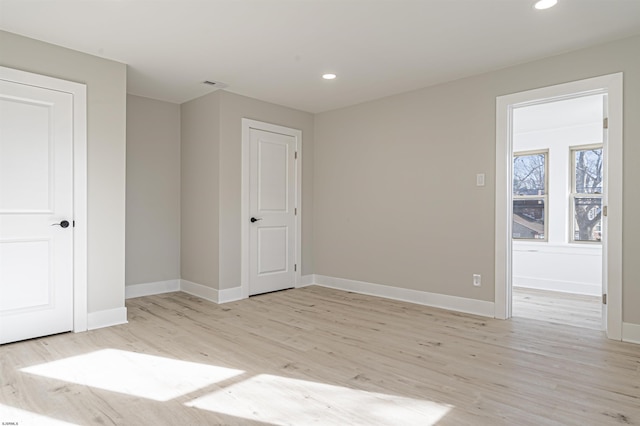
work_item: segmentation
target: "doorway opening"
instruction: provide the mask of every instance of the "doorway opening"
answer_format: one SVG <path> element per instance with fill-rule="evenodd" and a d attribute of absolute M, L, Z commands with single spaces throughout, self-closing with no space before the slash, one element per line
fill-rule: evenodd
<path fill-rule="evenodd" d="M 603 171 L 606 161 L 602 150 L 606 139 L 605 116 L 606 93 L 597 93 L 523 106 L 513 110 L 512 146 L 513 150 L 512 189 L 513 202 L 512 219 L 512 296 L 513 316 L 599 330 L 603 328 L 600 298 L 602 294 L 602 227 Z"/>
<path fill-rule="evenodd" d="M 551 284 L 557 293 L 571 292 L 593 297 L 601 309 L 601 320 L 590 326 L 604 329 L 609 338 L 620 340 L 622 336 L 622 287 L 621 283 L 622 215 L 622 74 L 618 73 L 504 96 L 497 97 L 496 180 L 496 261 L 495 318 L 506 319 L 518 313 L 519 289 L 526 286 L 535 287 L 532 291 L 548 291 Z M 581 109 L 592 111 L 577 118 L 569 119 Z M 582 270 L 571 262 L 592 267 Z M 555 139 L 561 139 L 557 144 L 549 143 Z M 602 176 L 598 181 L 598 167 Z M 583 124 L 582 134 L 577 129 Z"/>

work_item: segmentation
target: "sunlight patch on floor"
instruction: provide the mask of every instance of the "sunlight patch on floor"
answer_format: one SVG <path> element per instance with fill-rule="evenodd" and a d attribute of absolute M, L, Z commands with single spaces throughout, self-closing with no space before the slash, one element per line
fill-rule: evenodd
<path fill-rule="evenodd" d="M 184 405 L 252 420 L 278 424 L 290 424 L 293 418 L 296 424 L 367 424 L 388 424 L 392 425 L 407 424 L 434 425 L 451 410 L 452 406 L 428 401 L 365 391 L 350 388 L 263 374 L 256 376 L 194 400 Z"/>
<path fill-rule="evenodd" d="M 231 378 L 244 373 L 245 371 L 184 361 L 115 349 L 106 349 L 90 353 L 21 369 L 23 372 L 101 389 L 158 401 L 166 401 Z"/>
<path fill-rule="evenodd" d="M 13 407 L 0 404 L 0 425 L 15 425 L 22 426 L 20 425 L 64 426 L 76 425 L 73 423 L 69 423 L 49 417 Z"/>

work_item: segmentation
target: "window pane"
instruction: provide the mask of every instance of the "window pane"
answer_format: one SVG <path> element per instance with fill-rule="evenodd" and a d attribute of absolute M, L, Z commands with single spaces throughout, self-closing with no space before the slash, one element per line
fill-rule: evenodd
<path fill-rule="evenodd" d="M 513 215 L 512 234 L 514 239 L 545 239 L 544 231 L 545 209 L 544 200 L 540 199 L 513 200 Z"/>
<path fill-rule="evenodd" d="M 596 198 L 574 198 L 574 241 L 601 241 L 601 217 L 602 199 L 598 197 Z"/>
<path fill-rule="evenodd" d="M 575 193 L 598 194 L 602 193 L 602 148 L 597 149 L 583 150 L 577 150 L 573 151 L 575 170 Z"/>
<path fill-rule="evenodd" d="M 528 155 L 515 155 L 513 161 L 513 195 L 543 195 L 546 193 L 545 184 L 545 167 L 546 153 L 539 153 Z"/>

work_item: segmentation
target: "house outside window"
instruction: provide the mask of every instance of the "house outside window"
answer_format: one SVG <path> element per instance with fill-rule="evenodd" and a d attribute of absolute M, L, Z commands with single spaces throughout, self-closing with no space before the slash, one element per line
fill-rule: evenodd
<path fill-rule="evenodd" d="M 547 226 L 548 184 L 547 180 L 548 172 L 548 150 L 543 151 L 523 152 L 514 153 L 513 162 L 513 212 L 512 235 L 513 239 L 547 241 Z"/>
<path fill-rule="evenodd" d="M 572 178 L 570 199 L 571 213 L 571 224 L 570 237 L 572 242 L 600 243 L 602 236 L 602 204 L 603 182 L 603 153 L 602 144 L 577 147 L 571 147 Z"/>

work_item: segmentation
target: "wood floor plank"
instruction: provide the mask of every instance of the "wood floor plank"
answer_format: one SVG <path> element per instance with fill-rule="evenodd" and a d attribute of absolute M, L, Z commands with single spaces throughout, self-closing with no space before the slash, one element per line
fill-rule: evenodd
<path fill-rule="evenodd" d="M 581 295 L 552 291 L 533 289 L 521 287 L 513 287 L 513 316 L 538 320 L 598 330 L 602 330 L 601 298 L 597 296 Z"/>
<path fill-rule="evenodd" d="M 593 425 L 640 424 L 640 346 L 607 340 L 599 330 L 525 318 L 500 321 L 369 296 L 312 286 L 219 305 L 179 292 L 127 300 L 129 324 L 77 334 L 65 334 L 0 346 L 0 421 L 39 425 L 53 420 L 83 425 L 173 425 L 350 424 L 527 425 Z M 80 381 L 60 367 L 67 360 L 85 369 L 86 360 L 112 353 L 134 364 L 129 377 L 119 378 L 117 369 L 100 363 Z M 154 392 L 183 388 L 187 390 L 160 401 L 153 398 Z M 228 377 L 206 379 L 212 371 L 223 371 Z M 135 394 L 136 385 L 150 394 Z M 152 378 L 137 372 L 153 371 Z M 145 386 L 145 380 L 162 385 Z"/>

